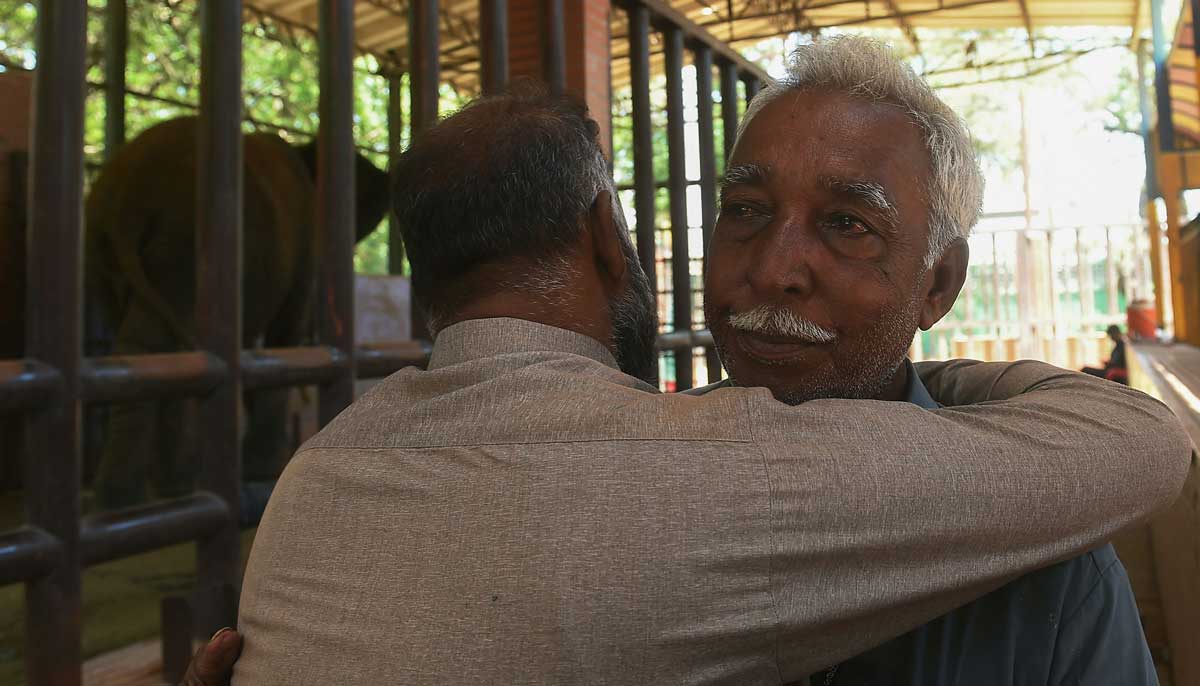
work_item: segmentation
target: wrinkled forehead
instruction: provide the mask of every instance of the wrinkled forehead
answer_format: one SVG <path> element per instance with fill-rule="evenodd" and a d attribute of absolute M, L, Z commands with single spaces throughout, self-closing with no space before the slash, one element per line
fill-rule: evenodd
<path fill-rule="evenodd" d="M 762 107 L 745 125 L 733 149 L 730 165 L 755 165 L 773 170 L 779 179 L 794 184 L 822 185 L 822 179 L 835 178 L 853 179 L 880 184 L 901 203 L 924 205 L 923 183 L 930 177 L 932 166 L 921 129 L 901 107 L 889 103 L 865 100 L 838 93 L 819 91 L 799 91 L 781 94 Z"/>

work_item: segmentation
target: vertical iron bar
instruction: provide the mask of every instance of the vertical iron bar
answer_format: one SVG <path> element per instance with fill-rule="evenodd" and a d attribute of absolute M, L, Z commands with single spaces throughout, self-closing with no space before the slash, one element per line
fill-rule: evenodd
<path fill-rule="evenodd" d="M 412 0 L 410 7 L 410 111 L 412 136 L 416 135 L 436 122 L 438 115 L 438 95 L 440 64 L 439 57 L 438 0 Z"/>
<path fill-rule="evenodd" d="M 242 7 L 241 0 L 207 0 L 201 3 L 201 90 L 197 137 L 197 246 L 197 292 L 196 315 L 198 345 L 218 357 L 229 370 L 224 382 L 200 402 L 200 462 L 196 486 L 224 498 L 233 516 L 222 530 L 197 545 L 197 571 L 204 597 L 196 608 L 197 634 L 204 637 L 236 620 L 234 608 L 223 601 L 238 584 L 240 567 L 238 519 L 242 463 L 240 439 L 242 304 L 243 139 L 241 131 Z"/>
<path fill-rule="evenodd" d="M 702 45 L 694 49 L 694 64 L 696 73 L 699 143 L 701 201 L 704 256 L 706 266 L 708 248 L 716 219 L 716 161 L 712 88 L 713 59 L 711 49 Z M 709 345 L 706 349 L 706 364 L 709 383 L 720 380 L 722 367 L 715 347 Z"/>
<path fill-rule="evenodd" d="M 438 0 L 412 0 L 410 4 L 409 40 L 410 46 L 410 141 L 422 131 L 436 123 L 438 115 L 438 92 L 440 73 Z M 411 310 L 411 337 L 417 340 L 431 338 L 424 318 L 414 303 Z"/>
<path fill-rule="evenodd" d="M 634 178 L 634 204 L 636 216 L 636 236 L 638 253 L 643 269 L 657 294 L 655 205 L 656 185 L 654 176 L 653 141 L 650 94 L 649 11 L 639 3 L 633 3 L 628 12 L 629 27 L 632 112 Z"/>
<path fill-rule="evenodd" d="M 542 26 L 541 39 L 543 77 L 553 94 L 564 94 L 566 90 L 565 19 L 563 0 L 541 0 L 540 6 Z"/>
<path fill-rule="evenodd" d="M 342 351 L 348 362 L 335 379 L 321 387 L 318 413 L 320 424 L 325 425 L 353 401 L 354 383 L 354 284 L 353 265 L 355 209 L 355 152 L 353 134 L 353 105 L 354 11 L 353 0 L 319 0 L 320 91 L 319 102 L 320 124 L 317 183 L 317 230 L 321 245 L 320 282 L 320 341 Z"/>
<path fill-rule="evenodd" d="M 403 114 L 401 109 L 402 97 L 402 85 L 400 73 L 390 70 L 388 78 L 388 115 L 387 119 L 388 131 L 388 169 L 391 169 L 402 148 L 402 140 Z M 403 273 L 404 253 L 404 244 L 395 218 L 389 208 L 387 215 L 388 221 L 388 274 L 397 275 Z"/>
<path fill-rule="evenodd" d="M 720 85 L 722 104 L 722 119 L 724 146 L 724 166 L 728 167 L 729 160 L 735 140 L 739 122 L 738 109 L 738 79 L 736 65 L 730 61 L 722 59 L 719 61 L 720 75 Z"/>
<path fill-rule="evenodd" d="M 105 78 L 105 158 L 110 160 L 116 151 L 125 141 L 126 134 L 125 107 L 126 80 L 125 75 L 128 44 L 128 25 L 126 0 L 107 0 L 105 12 L 106 31 Z"/>
<path fill-rule="evenodd" d="M 664 56 L 666 76 L 669 191 L 672 245 L 673 322 L 675 331 L 689 331 L 692 325 L 692 299 L 686 202 L 687 179 L 686 174 L 682 75 L 683 61 L 683 31 L 675 26 L 670 26 L 663 31 Z M 685 390 L 693 386 L 692 349 L 690 345 L 675 350 L 676 390 Z"/>
<path fill-rule="evenodd" d="M 39 4 L 37 27 L 38 77 L 35 81 L 34 121 L 30 173 L 30 199 L 28 221 L 26 354 L 57 368 L 63 379 L 62 391 L 53 405 L 28 415 L 26 429 L 25 509 L 28 521 L 60 540 L 63 553 L 49 575 L 25 584 L 25 654 L 27 682 L 35 686 L 76 686 L 81 682 L 80 657 L 81 588 L 79 539 L 80 501 L 80 437 L 81 411 L 79 375 L 82 347 L 81 231 L 82 227 L 84 72 L 86 2 L 82 0 L 45 0 Z"/>
<path fill-rule="evenodd" d="M 481 63 L 483 94 L 490 95 L 503 92 L 509 81 L 507 0 L 480 0 L 480 7 L 482 38 Z"/>
<path fill-rule="evenodd" d="M 762 85 L 758 78 L 753 76 L 747 76 L 744 78 L 745 92 L 745 100 L 747 108 L 761 88 Z"/>

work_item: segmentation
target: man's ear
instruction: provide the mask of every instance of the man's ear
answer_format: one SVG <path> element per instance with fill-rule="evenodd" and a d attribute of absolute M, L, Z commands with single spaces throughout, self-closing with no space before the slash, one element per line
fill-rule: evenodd
<path fill-rule="evenodd" d="M 920 313 L 919 325 L 922 330 L 928 330 L 951 310 L 965 282 L 969 260 L 969 248 L 966 239 L 958 238 L 946 249 L 930 270 L 927 277 L 929 281 Z"/>
<path fill-rule="evenodd" d="M 588 230 L 591 235 L 591 241 L 597 272 L 608 296 L 613 297 L 623 291 L 627 267 L 626 259 L 618 232 L 623 223 L 616 221 L 614 214 L 616 205 L 609 191 L 603 189 L 595 198 L 587 216 Z"/>

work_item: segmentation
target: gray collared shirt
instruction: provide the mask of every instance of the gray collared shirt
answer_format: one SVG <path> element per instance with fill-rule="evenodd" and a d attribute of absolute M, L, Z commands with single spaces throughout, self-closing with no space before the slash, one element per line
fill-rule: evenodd
<path fill-rule="evenodd" d="M 1166 408 L 1137 392 L 1039 364 L 945 363 L 920 368 L 934 396 L 968 407 L 929 411 L 898 402 L 823 400 L 792 408 L 776 402 L 765 389 L 724 389 L 699 397 L 662 393 L 620 372 L 604 345 L 575 333 L 513 318 L 462 322 L 439 332 L 429 370 L 404 369 L 375 386 L 302 447 L 282 474 L 256 535 L 242 590 L 239 621 L 246 645 L 235 670 L 235 685 L 504 683 L 769 684 L 791 681 L 899 635 L 1038 566 L 1098 544 L 1116 529 L 1166 506 L 1182 485 L 1191 449 L 1186 435 Z"/>
<path fill-rule="evenodd" d="M 1128 576 L 1111 544 L 1026 575 L 977 600 L 959 608 L 811 679 L 813 686 L 1076 686 L 1082 684 L 1118 684 L 1122 686 L 1157 686 L 1158 680 Z M 927 409 L 939 408 L 910 362 L 905 400 Z"/>

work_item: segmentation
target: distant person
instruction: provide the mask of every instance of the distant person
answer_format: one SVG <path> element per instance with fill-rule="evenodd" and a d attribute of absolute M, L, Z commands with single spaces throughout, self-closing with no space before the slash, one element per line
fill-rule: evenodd
<path fill-rule="evenodd" d="M 1107 330 L 1108 337 L 1115 343 L 1109 359 L 1105 362 L 1103 367 L 1084 367 L 1082 372 L 1095 376 L 1128 385 L 1128 371 L 1125 350 L 1125 342 L 1120 328 L 1116 325 L 1110 325 Z"/>

